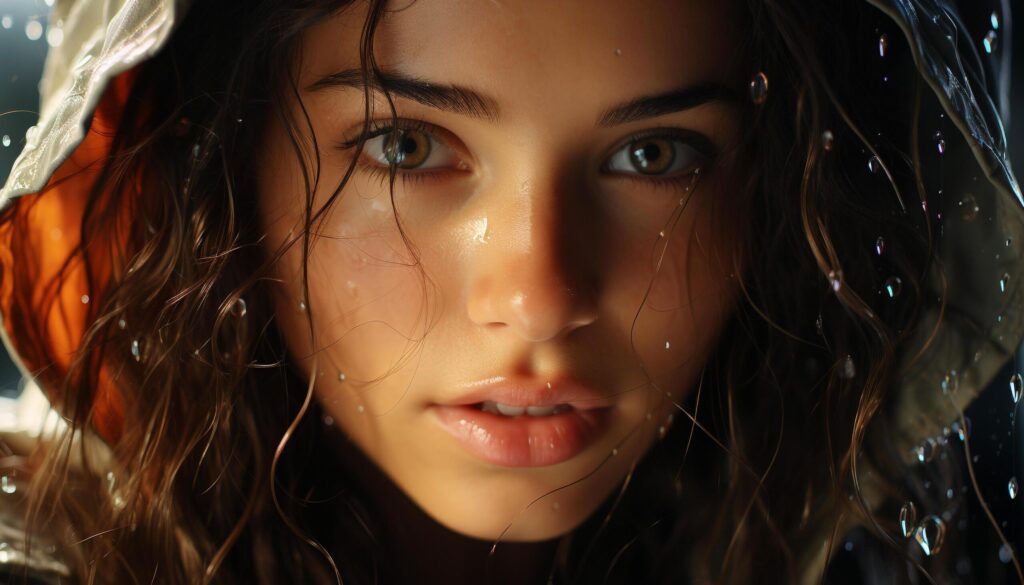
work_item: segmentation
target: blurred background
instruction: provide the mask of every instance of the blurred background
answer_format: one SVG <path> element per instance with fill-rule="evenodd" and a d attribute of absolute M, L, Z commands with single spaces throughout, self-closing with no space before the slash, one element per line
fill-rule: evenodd
<path fill-rule="evenodd" d="M 0 0 L 0 184 L 4 181 L 25 140 L 26 133 L 36 121 L 38 104 L 38 83 L 47 50 L 62 43 L 63 37 L 58 22 L 53 27 L 46 17 L 55 0 Z M 1019 554 L 1024 524 L 1024 497 L 1016 498 L 1015 490 L 1007 488 L 1011 478 L 1024 476 L 1024 434 L 1015 428 L 1008 388 L 1009 379 L 1024 361 L 1024 352 L 1018 352 L 1018 356 L 965 413 L 972 423 L 971 450 L 985 455 L 973 461 L 981 490 L 994 515 Z M 1020 171 L 1024 170 L 1024 0 L 1003 0 L 1003 6 L 1011 5 L 1020 24 L 1020 31 L 1007 46 L 1006 35 L 1012 23 L 1005 17 L 997 37 L 991 29 L 989 3 L 965 1 L 958 2 L 964 11 L 963 20 L 970 29 L 983 32 L 977 35 L 977 51 L 982 54 L 993 49 L 1011 52 L 1011 71 L 1017 70 L 1010 89 L 1011 108 L 1006 130 L 1012 159 L 1021 179 Z M 1010 557 L 1005 547 L 994 548 L 986 544 L 986 550 L 972 551 L 957 562 L 958 573 L 963 566 L 965 575 L 991 563 L 1008 565 Z M 0 403 L 11 403 L 21 392 L 22 382 L 20 373 L 0 346 Z M 983 512 L 975 503 L 968 514 L 972 527 L 984 523 Z"/>

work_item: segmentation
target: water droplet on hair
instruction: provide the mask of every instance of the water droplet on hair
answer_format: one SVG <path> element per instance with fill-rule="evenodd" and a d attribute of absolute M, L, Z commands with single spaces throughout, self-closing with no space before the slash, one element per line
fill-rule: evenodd
<path fill-rule="evenodd" d="M 89 295 L 85 294 L 80 297 L 80 299 L 83 304 L 87 304 L 91 301 Z"/>
<path fill-rule="evenodd" d="M 618 453 L 619 452 L 617 448 L 613 448 L 611 451 L 611 455 L 615 457 Z"/>
<path fill-rule="evenodd" d="M 0 138 L 0 142 L 3 146 L 4 147 L 8 147 L 10 146 L 12 141 L 11 140 L 10 136 L 5 134 Z"/>
<path fill-rule="evenodd" d="M 201 149 L 200 144 L 196 143 L 192 146 L 192 147 L 191 151 L 193 159 L 198 159 L 200 155 Z"/>
<path fill-rule="evenodd" d="M 919 463 L 925 464 L 930 462 L 934 459 L 937 449 L 937 444 L 934 438 L 928 437 L 921 444 L 914 448 L 914 454 Z"/>
<path fill-rule="evenodd" d="M 884 283 L 883 288 L 887 296 L 891 299 L 898 297 L 902 290 L 902 281 L 898 276 L 894 276 L 887 279 Z"/>
<path fill-rule="evenodd" d="M 998 551 L 998 557 L 1001 563 L 1008 564 L 1012 562 L 1014 555 L 1012 547 L 1007 543 L 1003 543 L 1000 547 Z"/>
<path fill-rule="evenodd" d="M 955 393 L 959 387 L 959 376 L 957 370 L 951 370 L 945 374 L 940 384 L 940 388 L 944 394 L 948 394 Z"/>
<path fill-rule="evenodd" d="M 0 490 L 7 494 L 13 494 L 17 491 L 17 487 L 12 477 L 5 474 L 0 479 Z"/>
<path fill-rule="evenodd" d="M 831 287 L 833 291 L 837 292 L 841 289 L 842 283 L 842 271 L 833 270 L 828 273 L 828 279 Z"/>
<path fill-rule="evenodd" d="M 1010 377 L 1009 386 L 1012 400 L 1015 404 L 1019 402 L 1024 391 L 1024 381 L 1020 373 L 1015 373 Z"/>
<path fill-rule="evenodd" d="M 26 37 L 31 41 L 39 40 L 43 34 L 43 25 L 37 20 L 33 19 L 26 22 L 25 31 Z"/>
<path fill-rule="evenodd" d="M 822 146 L 825 151 L 831 151 L 834 145 L 834 133 L 830 130 L 825 130 L 822 134 L 821 141 L 822 139 Z"/>
<path fill-rule="evenodd" d="M 875 155 L 870 157 L 868 164 L 868 170 L 874 174 L 879 172 L 882 168 L 882 164 L 879 158 Z"/>
<path fill-rule="evenodd" d="M 64 38 L 64 33 L 62 28 L 58 26 L 48 28 L 46 35 L 46 40 L 48 45 L 55 48 L 62 45 Z"/>
<path fill-rule="evenodd" d="M 977 217 L 980 209 L 975 198 L 972 194 L 967 194 L 957 203 L 960 210 L 961 217 L 966 221 L 974 221 Z"/>
<path fill-rule="evenodd" d="M 993 11 L 990 16 L 990 22 L 992 29 L 999 29 L 1000 25 L 1000 20 L 998 15 L 996 11 Z"/>
<path fill-rule="evenodd" d="M 134 359 L 137 362 L 141 361 L 141 345 L 139 340 L 133 339 L 131 342 L 131 354 Z"/>
<path fill-rule="evenodd" d="M 768 78 L 764 72 L 758 72 L 752 79 L 749 86 L 751 101 L 757 105 L 763 104 L 767 100 L 768 92 Z"/>
<path fill-rule="evenodd" d="M 883 237 L 879 236 L 876 240 L 875 245 L 875 250 L 877 255 L 879 256 L 883 255 L 885 248 L 885 242 Z"/>
<path fill-rule="evenodd" d="M 888 38 L 886 34 L 883 34 L 879 37 L 878 46 L 879 57 L 885 57 L 887 53 L 888 49 Z"/>
<path fill-rule="evenodd" d="M 1016 499 L 1019 489 L 1017 478 L 1012 476 L 1008 483 L 1008 494 L 1011 499 Z"/>
<path fill-rule="evenodd" d="M 9 15 L 3 15 L 0 19 L 0 26 L 5 29 L 10 29 L 13 25 L 13 18 Z"/>
<path fill-rule="evenodd" d="M 909 501 L 901 507 L 899 514 L 899 525 L 901 533 L 906 539 L 912 536 L 917 523 L 917 512 L 915 504 Z"/>
<path fill-rule="evenodd" d="M 957 434 L 958 438 L 962 441 L 966 441 L 970 437 L 971 425 L 971 420 L 965 417 L 962 424 L 959 420 L 953 423 L 953 429 Z"/>
<path fill-rule="evenodd" d="M 120 318 L 117 323 L 118 327 L 122 330 L 126 330 L 126 321 L 124 318 Z"/>
<path fill-rule="evenodd" d="M 847 355 L 843 360 L 839 373 L 843 379 L 853 379 L 856 374 L 856 368 L 855 363 L 851 355 Z"/>
<path fill-rule="evenodd" d="M 944 137 L 941 131 L 936 131 L 933 136 L 933 140 L 935 141 L 937 150 L 940 155 L 945 153 L 946 148 L 946 144 L 944 140 Z"/>
<path fill-rule="evenodd" d="M 984 49 L 986 53 L 991 54 L 997 50 L 998 36 L 995 30 L 989 30 L 985 36 L 982 42 Z"/>
<path fill-rule="evenodd" d="M 247 306 L 246 301 L 242 298 L 237 298 L 232 307 L 231 312 L 235 317 L 240 318 L 245 317 L 247 313 Z"/>
<path fill-rule="evenodd" d="M 1009 273 L 1004 273 L 999 281 L 999 285 L 1000 291 L 1005 293 L 1007 289 L 1010 279 Z"/>
<path fill-rule="evenodd" d="M 914 537 L 926 555 L 932 556 L 938 553 L 941 549 L 944 539 L 946 527 L 942 519 L 934 515 L 930 515 L 924 519 L 921 523 L 915 530 Z"/>
<path fill-rule="evenodd" d="M 660 238 L 664 238 L 665 236 L 666 235 L 664 230 L 660 230 L 662 231 L 659 231 L 658 236 Z"/>
<path fill-rule="evenodd" d="M 658 433 L 660 439 L 663 439 L 667 434 L 667 430 L 665 426 L 659 426 Z"/>

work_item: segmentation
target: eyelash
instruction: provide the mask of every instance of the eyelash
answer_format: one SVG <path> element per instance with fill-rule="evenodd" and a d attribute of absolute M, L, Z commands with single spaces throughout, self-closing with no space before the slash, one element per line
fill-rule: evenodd
<path fill-rule="evenodd" d="M 622 141 L 612 152 L 616 152 L 628 144 L 649 138 L 669 138 L 683 141 L 703 158 L 704 163 L 700 168 L 710 166 L 715 158 L 714 149 L 709 140 L 701 135 L 672 128 L 658 128 L 641 132 Z M 627 180 L 634 184 L 671 190 L 685 189 L 691 184 L 694 170 L 676 176 L 660 177 L 629 173 L 615 173 L 615 178 Z M 390 122 L 384 123 L 373 119 L 366 131 L 352 139 L 340 142 L 337 147 L 346 150 L 354 147 L 361 141 L 365 142 L 392 131 L 395 125 Z M 440 177 L 448 173 L 450 169 L 415 171 L 406 171 L 395 169 L 395 176 L 405 186 Z M 397 127 L 403 130 L 419 131 L 435 137 L 439 128 L 422 120 L 398 120 Z M 365 172 L 372 178 L 380 179 L 381 183 L 390 179 L 391 171 L 390 167 L 361 164 L 357 163 L 361 171 Z"/>

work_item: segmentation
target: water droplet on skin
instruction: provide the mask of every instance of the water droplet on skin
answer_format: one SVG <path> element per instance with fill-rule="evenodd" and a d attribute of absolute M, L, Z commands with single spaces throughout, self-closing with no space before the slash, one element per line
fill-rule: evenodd
<path fill-rule="evenodd" d="M 875 250 L 877 255 L 879 256 L 883 255 L 885 248 L 885 242 L 883 237 L 879 236 L 875 243 Z"/>
<path fill-rule="evenodd" d="M 945 394 L 955 393 L 959 387 L 959 377 L 956 370 L 951 370 L 945 374 L 940 384 L 941 391 Z"/>
<path fill-rule="evenodd" d="M 886 280 L 883 287 L 886 294 L 890 299 L 895 299 L 902 292 L 902 281 L 898 276 L 893 276 Z"/>
<path fill-rule="evenodd" d="M 828 273 L 828 279 L 831 287 L 833 291 L 837 292 L 841 289 L 842 283 L 842 272 L 834 270 Z"/>
<path fill-rule="evenodd" d="M 136 339 L 131 341 L 131 354 L 135 360 L 137 362 L 141 361 L 141 346 L 139 340 Z"/>
<path fill-rule="evenodd" d="M 990 22 L 992 29 L 998 30 L 1000 26 L 1000 20 L 997 12 L 993 11 L 990 16 Z"/>
<path fill-rule="evenodd" d="M 912 536 L 916 526 L 917 520 L 917 511 L 914 503 L 909 501 L 901 507 L 899 514 L 899 526 L 902 534 L 906 539 Z"/>
<path fill-rule="evenodd" d="M 856 368 L 852 356 L 848 355 L 843 359 L 840 370 L 840 376 L 844 379 L 853 379 L 856 374 Z"/>
<path fill-rule="evenodd" d="M 831 151 L 834 145 L 834 133 L 830 130 L 825 130 L 822 134 L 822 146 L 825 151 Z"/>
<path fill-rule="evenodd" d="M 885 57 L 887 53 L 888 47 L 888 39 L 887 35 L 883 34 L 879 37 L 878 46 L 879 57 Z"/>
<path fill-rule="evenodd" d="M 665 232 L 666 231 L 663 230 L 659 231 L 658 236 L 660 238 L 664 238 L 665 236 Z"/>
<path fill-rule="evenodd" d="M 305 301 L 300 301 L 298 307 L 300 311 L 306 311 L 307 307 Z"/>
<path fill-rule="evenodd" d="M 666 341 L 665 344 L 665 348 L 666 350 L 670 349 L 671 345 L 669 341 Z"/>
<path fill-rule="evenodd" d="M 868 162 L 868 170 L 874 174 L 879 172 L 882 168 L 882 164 L 879 158 L 873 155 Z"/>
<path fill-rule="evenodd" d="M 986 53 L 991 54 L 997 50 L 997 46 L 998 36 L 995 30 L 990 30 L 985 36 L 982 43 Z"/>
<path fill-rule="evenodd" d="M 11 144 L 11 139 L 9 135 L 3 135 L 0 139 L 0 144 L 2 144 L 4 148 L 5 147 L 9 147 Z"/>
<path fill-rule="evenodd" d="M 235 317 L 240 318 L 245 317 L 247 313 L 247 306 L 246 301 L 242 298 L 238 298 L 235 302 L 232 307 L 231 312 Z"/>
<path fill-rule="evenodd" d="M 3 475 L 0 479 L 0 488 L 4 493 L 9 494 L 13 494 L 16 492 L 17 488 L 12 478 L 7 475 Z"/>
<path fill-rule="evenodd" d="M 1009 386 L 1012 400 L 1015 404 L 1019 402 L 1024 391 L 1024 381 L 1020 373 L 1015 373 L 1010 377 Z"/>
<path fill-rule="evenodd" d="M 945 524 L 938 516 L 930 515 L 924 519 L 921 523 L 915 530 L 914 537 L 926 555 L 932 556 L 938 553 L 941 549 L 944 540 L 945 530 Z"/>
<path fill-rule="evenodd" d="M 1017 478 L 1012 476 L 1008 483 L 1008 494 L 1011 499 L 1016 499 L 1019 489 Z"/>
<path fill-rule="evenodd" d="M 90 302 L 90 298 L 89 295 L 82 295 L 80 299 L 83 304 L 87 304 Z"/>
<path fill-rule="evenodd" d="M 754 104 L 759 105 L 763 104 L 767 100 L 768 92 L 768 78 L 764 72 L 758 72 L 751 81 L 749 86 L 751 99 Z"/>
<path fill-rule="evenodd" d="M 35 41 L 41 39 L 43 32 L 43 28 L 41 23 L 36 20 L 31 20 L 26 23 L 25 34 L 30 41 Z"/>
<path fill-rule="evenodd" d="M 347 375 L 343 372 L 339 372 L 338 375 L 338 380 L 342 382 L 343 382 L 347 379 Z"/>
<path fill-rule="evenodd" d="M 360 404 L 358 405 L 357 406 L 357 412 L 362 413 L 365 411 L 365 406 L 361 404 Z"/>
<path fill-rule="evenodd" d="M 5 29 L 10 29 L 13 25 L 13 18 L 9 15 L 3 15 L 0 19 L 0 26 Z"/>
<path fill-rule="evenodd" d="M 1000 291 L 1005 293 L 1010 280 L 1010 276 L 1009 273 L 1004 273 L 1000 279 L 999 284 Z"/>
<path fill-rule="evenodd" d="M 967 194 L 963 199 L 958 202 L 962 219 L 966 221 L 974 221 L 977 217 L 980 211 L 979 207 L 974 196 L 971 194 Z"/>

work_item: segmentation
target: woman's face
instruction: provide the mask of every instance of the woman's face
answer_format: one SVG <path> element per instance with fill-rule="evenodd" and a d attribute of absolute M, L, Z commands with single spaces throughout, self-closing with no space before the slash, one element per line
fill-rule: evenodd
<path fill-rule="evenodd" d="M 527 0 L 420 0 L 387 14 L 378 29 L 373 50 L 398 112 L 400 134 L 390 136 L 391 114 L 381 93 L 371 92 L 371 134 L 347 184 L 314 231 L 306 292 L 302 287 L 302 244 L 291 247 L 278 264 L 275 310 L 290 353 L 306 376 L 317 376 L 317 396 L 335 423 L 430 516 L 456 532 L 487 540 L 531 541 L 553 538 L 574 529 L 596 509 L 666 429 L 675 408 L 694 388 L 737 297 L 734 258 L 743 230 L 736 149 L 742 105 L 734 90 L 750 77 L 739 55 L 738 16 L 727 3 L 668 0 L 643 3 Z M 351 164 L 364 119 L 364 96 L 357 72 L 365 6 L 359 4 L 308 30 L 298 61 L 300 101 L 289 106 L 298 121 L 306 110 L 321 158 L 313 209 L 323 207 Z M 304 175 L 283 125 L 273 120 L 262 148 L 259 206 L 270 251 L 301 232 L 305 211 Z M 392 200 L 386 177 L 389 159 L 399 166 Z M 305 310 L 311 313 L 315 334 L 310 338 Z"/>

